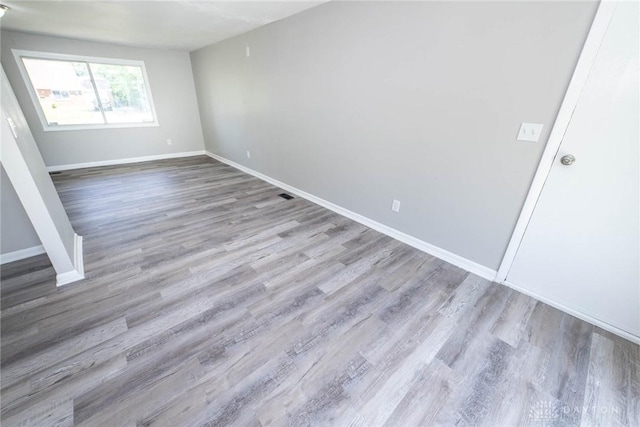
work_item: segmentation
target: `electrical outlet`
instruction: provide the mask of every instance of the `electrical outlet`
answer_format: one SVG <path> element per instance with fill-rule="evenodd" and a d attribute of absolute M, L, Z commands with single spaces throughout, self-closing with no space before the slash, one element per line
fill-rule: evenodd
<path fill-rule="evenodd" d="M 251 158 L 251 153 L 248 149 L 246 152 L 246 154 L 247 158 Z"/>
<path fill-rule="evenodd" d="M 397 212 L 399 212 L 400 208 L 400 201 L 394 199 L 392 203 L 392 208 L 391 206 L 392 211 Z"/>
<path fill-rule="evenodd" d="M 246 57 L 250 57 L 251 56 L 250 47 L 248 46 L 247 45 L 245 49 Z"/>
<path fill-rule="evenodd" d="M 171 139 L 167 139 L 166 141 L 167 145 L 172 145 L 172 141 Z"/>

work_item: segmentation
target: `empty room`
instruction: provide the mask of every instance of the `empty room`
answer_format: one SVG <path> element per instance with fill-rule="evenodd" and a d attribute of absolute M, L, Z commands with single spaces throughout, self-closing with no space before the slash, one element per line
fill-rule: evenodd
<path fill-rule="evenodd" d="M 1 105 L 0 250 L 0 422 L 3 426 L 401 426 L 640 426 L 640 4 L 636 1 L 60 1 L 0 0 Z"/>

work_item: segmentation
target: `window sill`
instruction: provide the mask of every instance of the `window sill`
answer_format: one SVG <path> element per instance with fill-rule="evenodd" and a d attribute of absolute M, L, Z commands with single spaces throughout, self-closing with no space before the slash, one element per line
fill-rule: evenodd
<path fill-rule="evenodd" d="M 147 123 L 128 123 L 106 124 L 84 125 L 71 125 L 49 126 L 43 128 L 44 132 L 74 131 L 101 130 L 128 128 L 158 127 L 159 126 L 158 122 L 151 122 Z"/>

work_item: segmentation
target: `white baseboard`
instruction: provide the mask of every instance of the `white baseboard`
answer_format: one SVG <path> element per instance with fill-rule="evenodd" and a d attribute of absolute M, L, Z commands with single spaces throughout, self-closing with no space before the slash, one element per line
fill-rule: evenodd
<path fill-rule="evenodd" d="M 47 167 L 47 172 L 53 172 L 69 170 L 103 166 L 108 166 L 143 162 L 166 159 L 188 157 L 202 155 L 206 154 L 204 150 L 200 150 L 198 151 L 182 152 L 148 156 L 100 161 L 51 166 Z"/>
<path fill-rule="evenodd" d="M 496 271 L 409 235 L 339 206 L 255 171 L 247 167 L 210 152 L 206 150 L 206 155 L 219 161 L 299 196 L 389 236 L 429 254 L 439 258 L 488 280 L 495 281 L 497 276 Z M 507 282 L 498 282 L 535 299 L 626 339 L 632 342 L 640 344 L 640 337 L 634 335 L 597 319 Z"/>
<path fill-rule="evenodd" d="M 75 233 L 74 238 L 74 270 L 56 275 L 56 284 L 58 287 L 80 280 L 84 279 L 83 248 L 83 237 Z"/>
<path fill-rule="evenodd" d="M 319 205 L 404 243 L 459 267 L 488 280 L 494 281 L 497 273 L 496 271 L 470 260 L 390 227 L 304 191 L 279 181 L 242 165 L 210 152 L 206 150 L 206 155 L 219 161 L 285 190 Z"/>
<path fill-rule="evenodd" d="M 532 298 L 573 316 L 603 329 L 637 344 L 640 344 L 640 337 L 632 334 L 584 313 L 578 311 L 528 290 L 507 281 L 500 282 L 500 283 Z"/>
<path fill-rule="evenodd" d="M 80 273 L 84 278 L 84 269 L 83 246 L 83 237 L 76 233 L 74 240 L 74 262 L 76 268 Z"/>
<path fill-rule="evenodd" d="M 84 275 L 79 273 L 76 269 L 71 271 L 67 272 L 56 275 L 56 286 L 60 287 L 61 286 L 84 279 Z"/>
<path fill-rule="evenodd" d="M 36 246 L 12 252 L 4 254 L 0 254 L 0 265 L 24 259 L 45 253 L 45 248 L 41 245 Z"/>

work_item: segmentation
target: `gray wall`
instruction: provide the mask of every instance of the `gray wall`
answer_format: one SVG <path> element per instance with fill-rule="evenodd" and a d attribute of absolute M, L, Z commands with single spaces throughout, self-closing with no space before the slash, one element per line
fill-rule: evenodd
<path fill-rule="evenodd" d="M 2 112 L 1 133 L 2 165 L 14 188 L 24 208 L 58 275 L 72 272 L 81 266 L 76 265 L 76 244 L 74 231 L 54 185 L 17 99 L 3 70 L 1 85 L 1 106 Z M 12 131 L 8 121 L 4 117 L 11 118 L 14 126 Z"/>
<path fill-rule="evenodd" d="M 192 62 L 205 141 L 208 150 L 490 268 L 498 268 L 596 10 L 596 2 L 400 2 L 332 2 L 217 44 L 190 53 Z M 544 123 L 545 127 L 539 143 L 516 142 L 520 122 Z M 403 202 L 399 215 L 390 210 L 393 197 Z M 247 44 L 251 49 L 251 57 L 244 56 Z"/>
<path fill-rule="evenodd" d="M 189 55 L 185 52 L 165 50 L 145 49 L 6 31 L 1 32 L 1 61 L 7 75 L 26 117 L 47 166 L 111 160 L 203 150 L 203 141 Z M 84 131 L 56 131 L 44 132 L 35 108 L 15 62 L 11 49 L 18 49 L 88 56 L 140 60 L 144 60 L 156 109 L 159 127 L 150 127 L 88 130 Z M 167 138 L 172 140 L 172 146 L 166 144 Z"/>
<path fill-rule="evenodd" d="M 3 167 L 0 167 L 0 254 L 5 254 L 41 245 L 40 241 Z"/>

